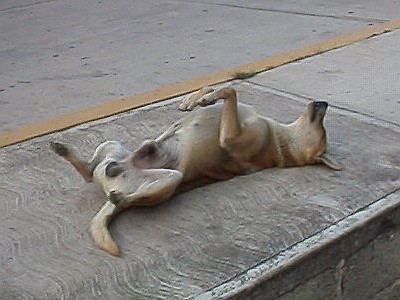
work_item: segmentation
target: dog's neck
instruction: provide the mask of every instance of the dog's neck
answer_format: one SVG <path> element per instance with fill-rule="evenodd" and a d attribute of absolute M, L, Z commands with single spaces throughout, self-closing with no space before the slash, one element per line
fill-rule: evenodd
<path fill-rule="evenodd" d="M 304 129 L 304 124 L 299 123 L 296 119 L 295 123 L 287 124 L 275 123 L 267 133 L 265 147 L 261 151 L 260 155 L 256 155 L 252 161 L 252 163 L 260 169 L 272 167 L 280 167 L 301 166 L 314 163 L 313 156 L 318 156 L 325 152 L 326 144 L 326 140 L 323 128 L 320 133 L 321 137 L 310 129 L 310 131 Z"/>

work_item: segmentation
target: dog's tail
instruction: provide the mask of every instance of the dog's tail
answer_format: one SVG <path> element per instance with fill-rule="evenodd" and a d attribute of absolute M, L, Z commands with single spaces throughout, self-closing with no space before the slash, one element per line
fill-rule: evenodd
<path fill-rule="evenodd" d="M 109 201 L 108 200 L 97 214 L 96 214 L 91 223 L 90 232 L 96 246 L 115 256 L 120 257 L 121 255 L 120 251 L 118 246 L 112 238 L 110 233 L 108 229 L 108 226 L 111 221 L 120 211 L 114 204 Z"/>

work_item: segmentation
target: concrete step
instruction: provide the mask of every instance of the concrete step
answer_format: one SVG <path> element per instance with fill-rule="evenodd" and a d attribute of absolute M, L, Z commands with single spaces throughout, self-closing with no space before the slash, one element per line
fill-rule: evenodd
<path fill-rule="evenodd" d="M 381 126 L 362 115 L 331 107 L 326 118 L 326 126 L 330 143 L 329 152 L 346 167 L 340 172 L 330 170 L 322 166 L 268 170 L 199 188 L 180 195 L 157 207 L 127 210 L 111 224 L 111 231 L 123 253 L 123 258 L 115 258 L 94 247 L 87 231 L 90 220 L 105 201 L 105 196 L 96 187 L 86 184 L 70 166 L 50 151 L 48 141 L 57 140 L 70 144 L 85 157 L 89 157 L 99 143 L 109 139 L 125 141 L 128 148 L 133 149 L 144 139 L 157 136 L 174 120 L 186 114 L 177 110 L 179 98 L 163 105 L 154 105 L 4 148 L 0 152 L 3 193 L 3 208 L 0 212 L 2 242 L 0 250 L 4 258 L 1 273 L 3 294 L 10 299 L 125 299 L 129 297 L 135 299 L 165 299 L 251 297 L 274 297 L 284 295 L 308 280 L 324 274 L 343 260 L 343 269 L 352 263 L 347 257 L 377 235 L 381 227 L 381 217 L 366 227 L 359 224 L 370 223 L 364 216 L 380 211 L 375 206 L 388 202 L 390 207 L 383 206 L 384 211 L 394 211 L 398 201 L 399 178 L 398 127 Z M 244 82 L 235 84 L 242 102 L 255 106 L 259 112 L 283 122 L 290 122 L 303 111 L 306 99 L 278 95 L 259 85 Z M 390 217 L 388 224 L 397 224 L 397 217 Z"/>

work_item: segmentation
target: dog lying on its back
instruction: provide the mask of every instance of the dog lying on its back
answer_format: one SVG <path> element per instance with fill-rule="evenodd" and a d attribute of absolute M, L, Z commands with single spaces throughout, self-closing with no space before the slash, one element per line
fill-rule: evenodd
<path fill-rule="evenodd" d="M 191 110 L 198 106 L 208 106 L 173 124 L 156 139 L 146 141 L 133 153 L 123 148 L 120 143 L 113 141 L 104 142 L 97 148 L 90 162 L 83 161 L 67 146 L 56 142 L 50 143 L 53 150 L 71 163 L 87 182 L 93 181 L 102 187 L 107 196 L 108 200 L 91 222 L 90 231 L 96 245 L 114 256 L 120 256 L 120 250 L 108 231 L 108 224 L 116 214 L 131 206 L 144 206 L 155 205 L 169 198 L 174 194 L 210 183 L 272 167 L 283 167 L 302 166 L 310 164 L 323 164 L 335 170 L 340 170 L 341 166 L 326 155 L 327 141 L 323 121 L 328 104 L 324 102 L 313 102 L 307 105 L 304 113 L 293 123 L 286 125 L 258 115 L 252 107 L 237 103 L 236 92 L 232 87 L 218 89 L 204 88 L 186 98 L 180 105 L 180 110 Z M 211 105 L 221 99 L 224 103 Z"/>

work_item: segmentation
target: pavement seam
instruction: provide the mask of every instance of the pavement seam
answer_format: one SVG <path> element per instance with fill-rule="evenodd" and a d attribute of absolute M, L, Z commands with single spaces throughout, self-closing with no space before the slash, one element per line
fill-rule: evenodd
<path fill-rule="evenodd" d="M 389 22 L 376 24 L 353 32 L 341 35 L 304 47 L 254 61 L 244 65 L 198 77 L 182 82 L 169 85 L 153 90 L 127 97 L 110 101 L 99 105 L 79 110 L 40 122 L 23 126 L 18 128 L 6 131 L 0 132 L 0 148 L 11 145 L 41 136 L 63 130 L 88 122 L 101 119 L 137 108 L 166 100 L 187 94 L 208 85 L 213 85 L 234 80 L 237 73 L 259 73 L 273 69 L 277 67 L 346 46 L 381 34 L 395 30 L 400 28 L 400 18 Z"/>

